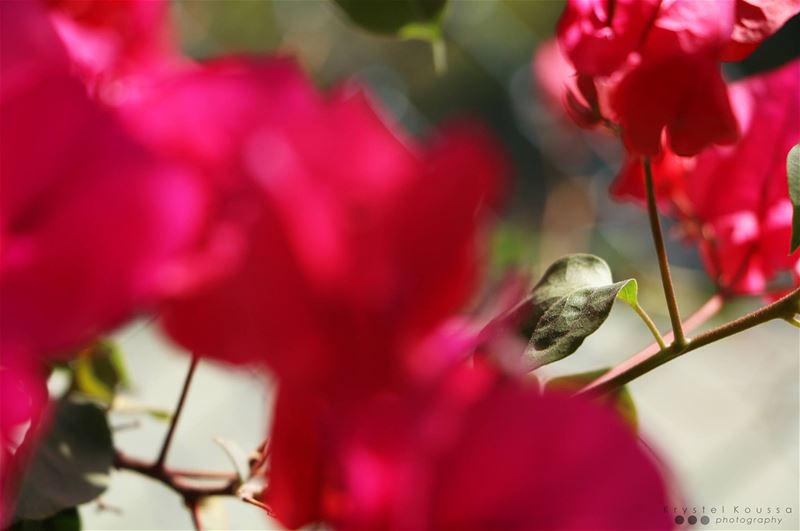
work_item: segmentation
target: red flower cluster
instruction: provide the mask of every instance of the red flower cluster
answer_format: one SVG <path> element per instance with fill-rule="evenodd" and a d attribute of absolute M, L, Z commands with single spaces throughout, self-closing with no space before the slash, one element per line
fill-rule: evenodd
<path fill-rule="evenodd" d="M 762 294 L 781 271 L 793 271 L 795 284 L 800 283 L 800 255 L 788 255 L 791 230 L 792 209 L 788 195 L 785 158 L 790 148 L 800 141 L 800 125 L 795 118 L 800 112 L 800 62 L 796 61 L 779 69 L 726 85 L 719 74 L 719 61 L 742 59 L 800 9 L 800 2 L 698 2 L 677 0 L 645 2 L 570 1 L 559 25 L 560 53 L 553 42 L 540 48 L 533 67 L 549 100 L 562 100 L 567 113 L 581 125 L 591 126 L 606 118 L 612 127 L 619 126 L 630 154 L 611 192 L 618 199 L 634 199 L 644 204 L 645 194 L 641 155 L 651 155 L 659 207 L 680 219 L 686 236 L 699 242 L 707 271 L 722 290 L 734 294 Z M 739 130 L 738 140 L 728 134 Z"/>
<path fill-rule="evenodd" d="M 225 57 L 205 64 L 173 61 L 164 3 L 145 0 L 108 3 L 93 0 L 37 1 L 2 2 L 2 75 L 0 79 L 2 199 L 0 238 L 2 437 L 0 468 L 5 496 L 18 429 L 42 410 L 42 366 L 54 358 L 67 358 L 89 340 L 139 312 L 157 312 L 168 335 L 195 354 L 237 363 L 263 363 L 277 376 L 280 388 L 272 434 L 269 488 L 265 496 L 281 523 L 294 527 L 318 521 L 345 528 L 668 529 L 664 487 L 655 466 L 629 429 L 606 407 L 558 395 L 542 395 L 532 384 L 471 359 L 477 340 L 455 317 L 473 295 L 481 263 L 482 233 L 502 193 L 503 159 L 493 141 L 475 124 L 452 124 L 422 143 L 406 137 L 376 110 L 363 90 L 346 85 L 327 95 L 320 94 L 289 59 Z"/>
<path fill-rule="evenodd" d="M 733 144 L 738 138 L 737 124 L 720 71 L 720 61 L 742 58 L 782 25 L 792 14 L 800 10 L 800 3 L 796 0 L 781 2 L 758 2 L 739 0 L 570 0 L 559 23 L 558 36 L 562 49 L 575 68 L 580 89 L 580 95 L 586 116 L 594 116 L 595 123 L 603 117 L 618 125 L 626 145 L 632 153 L 651 156 L 660 152 L 664 133 L 670 150 L 681 156 L 693 156 L 712 144 Z M 579 95 L 570 98 L 577 102 Z"/>
<path fill-rule="evenodd" d="M 743 134 L 741 140 L 733 146 L 709 148 L 693 158 L 681 158 L 665 147 L 663 153 L 654 160 L 654 176 L 661 207 L 681 221 L 688 236 L 699 240 L 706 268 L 719 286 L 728 292 L 747 294 L 764 294 L 769 281 L 782 271 L 793 271 L 796 283 L 800 283 L 800 253 L 788 254 L 791 236 L 792 208 L 788 194 L 785 156 L 795 144 L 800 143 L 800 88 L 800 61 L 796 60 L 780 69 L 732 83 L 730 93 Z M 632 160 L 626 163 L 612 189 L 612 196 L 645 201 L 641 162 Z"/>

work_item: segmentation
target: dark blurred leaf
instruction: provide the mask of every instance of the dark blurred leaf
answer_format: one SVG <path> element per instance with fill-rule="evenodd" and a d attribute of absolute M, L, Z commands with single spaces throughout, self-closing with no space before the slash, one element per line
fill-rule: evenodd
<path fill-rule="evenodd" d="M 10 529 L 10 531 L 81 531 L 81 520 L 77 508 L 73 507 L 59 512 L 51 517 L 41 520 L 21 520 L 16 522 Z"/>
<path fill-rule="evenodd" d="M 800 245 L 800 143 L 791 149 L 787 157 L 787 172 L 789 193 L 793 208 L 792 235 L 790 253 L 793 253 Z"/>
<path fill-rule="evenodd" d="M 110 403 L 118 389 L 129 387 L 129 380 L 123 357 L 120 351 L 114 343 L 108 340 L 101 340 L 79 354 L 79 357 L 73 362 L 74 374 L 74 383 L 75 389 L 92 398 L 98 399 L 106 403 Z"/>
<path fill-rule="evenodd" d="M 375 33 L 410 38 L 418 38 L 428 40 L 437 40 L 441 38 L 441 20 L 447 0 L 334 0 L 353 22 L 365 29 Z"/>
<path fill-rule="evenodd" d="M 567 392 L 576 392 L 602 375 L 610 369 L 601 369 L 577 374 L 554 378 L 548 381 L 545 386 L 544 392 L 558 391 Z M 623 387 L 604 395 L 597 399 L 609 401 L 613 405 L 628 424 L 633 427 L 634 431 L 638 431 L 638 417 L 635 404 L 627 388 Z"/>
<path fill-rule="evenodd" d="M 531 301 L 533 310 L 532 333 L 526 353 L 534 369 L 563 358 L 575 352 L 587 336 L 596 331 L 607 318 L 618 294 L 624 289 L 625 298 L 636 292 L 630 285 L 636 281 L 628 280 L 614 283 L 608 264 L 598 257 L 586 254 L 574 254 L 560 259 L 550 266 L 531 293 Z"/>
<path fill-rule="evenodd" d="M 63 399 L 55 404 L 51 426 L 40 442 L 33 455 L 30 466 L 22 483 L 16 515 L 19 519 L 41 519 L 50 517 L 65 509 L 93 500 L 105 490 L 108 484 L 113 458 L 113 449 L 111 435 L 104 411 L 94 403 Z"/>

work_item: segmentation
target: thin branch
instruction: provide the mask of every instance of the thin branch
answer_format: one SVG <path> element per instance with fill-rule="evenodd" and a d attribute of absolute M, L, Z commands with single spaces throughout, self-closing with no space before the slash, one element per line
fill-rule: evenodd
<path fill-rule="evenodd" d="M 169 472 L 174 476 L 190 479 L 209 480 L 231 480 L 237 478 L 239 474 L 220 471 L 189 470 L 175 469 L 170 469 Z"/>
<path fill-rule="evenodd" d="M 117 450 L 114 457 L 114 468 L 135 472 L 160 482 L 183 497 L 187 505 L 202 498 L 210 496 L 235 496 L 240 483 L 238 475 L 233 473 L 226 474 L 218 472 L 200 472 L 172 471 L 127 455 Z M 218 484 L 210 486 L 202 485 L 195 482 L 185 480 L 189 479 L 216 480 Z"/>
<path fill-rule="evenodd" d="M 153 466 L 163 469 L 165 465 L 167 455 L 172 442 L 177 424 L 181 415 L 191 382 L 195 373 L 199 360 L 198 356 L 193 355 L 191 359 L 190 365 L 185 379 L 183 385 L 176 410 L 172 418 L 166 435 L 159 454 Z"/>
<path fill-rule="evenodd" d="M 647 208 L 651 231 L 658 259 L 661 278 L 674 336 L 674 345 L 680 349 L 686 342 L 673 285 L 657 207 L 651 164 L 649 158 L 644 158 L 642 162 L 644 170 L 647 196 Z"/>
<path fill-rule="evenodd" d="M 196 501 L 189 506 L 192 521 L 196 531 L 203 531 L 203 527 L 202 522 L 200 516 L 200 503 Z"/>
<path fill-rule="evenodd" d="M 651 355 L 645 356 L 633 363 L 626 362 L 624 369 L 616 368 L 610 371 L 581 390 L 578 394 L 600 395 L 616 389 L 638 377 L 682 355 L 709 344 L 739 333 L 771 320 L 791 318 L 800 311 L 800 287 L 779 300 L 739 318 L 703 333 L 681 346 L 674 342 L 667 348 L 659 350 Z"/>
<path fill-rule="evenodd" d="M 773 303 L 758 309 L 735 320 L 701 334 L 691 340 L 689 345 L 684 352 L 688 352 L 746 330 L 771 320 L 793 317 L 800 311 L 800 288 L 797 288 L 782 298 Z"/>
<path fill-rule="evenodd" d="M 266 512 L 268 516 L 274 516 L 274 513 L 271 508 L 267 505 L 261 502 L 250 496 L 241 496 L 240 499 L 245 502 L 260 508 Z"/>

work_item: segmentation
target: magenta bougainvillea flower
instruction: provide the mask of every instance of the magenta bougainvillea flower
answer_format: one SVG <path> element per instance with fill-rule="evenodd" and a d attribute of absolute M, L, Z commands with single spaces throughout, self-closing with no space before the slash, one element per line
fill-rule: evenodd
<path fill-rule="evenodd" d="M 706 268 L 722 287 L 737 293 L 763 294 L 768 282 L 780 271 L 798 270 L 800 261 L 799 253 L 788 255 L 791 232 L 792 208 L 788 195 L 786 156 L 791 147 L 800 141 L 800 123 L 795 119 L 800 113 L 800 61 L 795 61 L 777 70 L 735 82 L 729 89 L 743 133 L 741 140 L 733 146 L 712 148 L 691 159 L 684 159 L 667 150 L 655 161 L 654 174 L 663 209 L 683 221 L 689 235 L 700 240 Z M 631 160 L 623 169 L 611 192 L 617 197 L 643 200 L 644 194 L 641 164 Z"/>
<path fill-rule="evenodd" d="M 722 59 L 726 61 L 737 61 L 746 57 L 756 49 L 761 42 L 774 33 L 790 18 L 800 11 L 800 0 L 736 0 L 735 25 L 729 42 L 723 52 Z"/>
<path fill-rule="evenodd" d="M 686 0 L 626 2 L 600 0 L 570 0 L 557 28 L 560 45 L 575 68 L 576 76 L 590 76 L 604 95 L 599 110 L 605 118 L 619 125 L 625 144 L 631 152 L 652 157 L 660 152 L 664 132 L 671 151 L 682 156 L 692 156 L 714 144 L 726 145 L 735 142 L 738 134 L 737 125 L 720 71 L 720 61 L 733 54 L 741 56 L 775 31 L 797 7 L 790 2 L 780 8 L 767 2 L 757 4 L 727 0 L 702 1 Z M 599 120 L 587 120 L 584 113 L 572 113 L 584 127 L 595 125 Z"/>
<path fill-rule="evenodd" d="M 591 76 L 609 76 L 618 70 L 626 63 L 628 56 L 639 48 L 660 8 L 661 0 L 574 0 L 567 3 L 557 28 L 560 44 L 578 72 Z"/>
<path fill-rule="evenodd" d="M 503 165 L 493 143 L 472 125 L 454 126 L 435 135 L 425 148 L 403 135 L 378 114 L 363 91 L 349 86 L 327 96 L 319 95 L 290 61 L 274 59 L 260 61 L 231 59 L 208 64 L 159 89 L 157 97 L 128 109 L 132 125 L 155 149 L 204 172 L 216 198 L 205 239 L 198 242 L 197 254 L 220 266 L 206 280 L 186 280 L 188 288 L 163 303 L 163 324 L 171 336 L 195 353 L 231 361 L 266 361 L 282 379 L 339 388 L 353 394 L 361 385 L 380 386 L 395 371 L 394 351 L 402 344 L 413 341 L 465 303 L 472 291 L 477 265 L 476 238 L 488 204 L 496 200 Z M 214 243 L 216 234 L 226 234 L 227 242 L 221 249 Z M 187 278 L 197 276 L 189 264 L 185 269 Z"/>
<path fill-rule="evenodd" d="M 69 63 L 44 13 L 32 2 L 2 2 L 2 74 L 0 78 L 0 136 L 0 178 L 2 185 L 0 228 L 0 286 L 3 296 L 3 309 L 0 315 L 0 365 L 15 365 L 27 357 L 65 355 L 152 301 L 161 284 L 161 271 L 193 229 L 203 202 L 198 189 L 188 175 L 158 162 L 126 135 L 110 114 L 87 97 L 84 85 L 69 74 Z"/>
<path fill-rule="evenodd" d="M 541 395 L 535 386 L 501 376 L 479 363 L 475 367 L 461 366 L 445 374 L 431 386 L 420 386 L 416 391 L 379 396 L 355 410 L 340 412 L 328 426 L 328 436 L 296 430 L 293 451 L 280 456 L 291 459 L 291 471 L 314 470 L 319 474 L 319 515 L 336 529 L 541 529 L 552 530 L 671 529 L 670 517 L 663 512 L 667 492 L 655 464 L 617 414 L 597 404 L 560 395 Z M 295 497 L 284 499 L 295 517 L 305 513 L 308 492 L 294 491 Z M 310 522 L 297 518 L 287 523 L 292 526 Z"/>
<path fill-rule="evenodd" d="M 601 110 L 606 117 L 619 125 L 627 148 L 636 153 L 653 156 L 660 150 L 662 133 L 666 128 L 671 148 L 682 155 L 694 155 L 709 144 L 735 142 L 737 130 L 719 69 L 719 56 L 733 28 L 733 1 L 696 2 L 689 0 L 677 0 L 669 2 L 608 2 L 604 0 L 570 1 L 558 27 L 559 42 L 579 75 L 599 77 L 598 82 L 609 86 L 607 106 Z"/>
<path fill-rule="evenodd" d="M 105 100 L 115 102 L 129 97 L 142 89 L 141 85 L 149 85 L 162 74 L 171 70 L 184 61 L 181 56 L 169 22 L 170 2 L 165 0 L 43 0 L 46 4 L 53 24 L 79 74 L 95 94 Z"/>
<path fill-rule="evenodd" d="M 532 75 L 545 104 L 552 109 L 560 116 L 564 113 L 581 127 L 591 128 L 597 125 L 601 118 L 598 112 L 600 104 L 600 93 L 594 79 L 588 76 L 578 76 L 569 60 L 565 57 L 556 40 L 552 39 L 541 44 L 537 49 L 532 64 Z"/>
<path fill-rule="evenodd" d="M 331 467 L 341 457 L 336 455 L 340 439 L 354 426 L 353 421 L 364 414 L 365 407 L 387 396 L 402 397 L 416 401 L 422 397 L 417 390 L 424 386 L 432 390 L 443 381 L 442 375 L 465 363 L 473 353 L 478 343 L 477 329 L 462 319 L 451 319 L 441 325 L 429 335 L 401 353 L 407 363 L 402 375 L 396 375 L 396 381 L 370 394 L 362 393 L 357 401 L 337 399 L 301 382 L 285 380 L 280 386 L 270 440 L 269 486 L 264 495 L 264 500 L 271 508 L 278 519 L 287 527 L 296 528 L 332 517 L 324 513 L 323 498 L 327 497 L 325 484 L 330 481 Z M 407 425 L 407 429 L 414 430 L 415 426 Z M 348 375 L 343 373 L 342 378 L 347 379 Z"/>

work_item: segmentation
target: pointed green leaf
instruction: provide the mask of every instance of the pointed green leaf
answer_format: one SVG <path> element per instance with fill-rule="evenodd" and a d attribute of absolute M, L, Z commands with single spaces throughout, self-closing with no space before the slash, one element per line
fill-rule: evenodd
<path fill-rule="evenodd" d="M 792 233 L 790 252 L 792 254 L 800 245 L 800 144 L 796 144 L 790 151 L 787 157 L 787 171 L 789 194 L 793 208 Z"/>
<path fill-rule="evenodd" d="M 596 331 L 608 317 L 615 299 L 624 290 L 623 299 L 635 298 L 636 290 L 635 281 L 629 280 L 614 283 L 608 264 L 598 257 L 586 254 L 574 254 L 560 259 L 550 266 L 531 293 L 533 311 L 530 341 L 526 353 L 533 369 L 561 359 L 573 353 L 582 343 L 586 337 Z"/>
<path fill-rule="evenodd" d="M 533 369 L 559 360 L 575 352 L 585 339 L 599 328 L 607 318 L 618 294 L 630 281 L 623 281 L 605 286 L 579 289 L 560 299 L 548 309 L 538 321 L 525 353 L 531 359 Z"/>
<path fill-rule="evenodd" d="M 638 282 L 634 279 L 629 279 L 625 285 L 619 292 L 617 296 L 619 299 L 625 302 L 632 307 L 638 307 Z"/>
<path fill-rule="evenodd" d="M 34 452 L 29 468 L 21 485 L 16 517 L 20 519 L 42 519 L 50 517 L 65 509 L 91 501 L 104 492 L 109 482 L 113 456 L 112 438 L 104 411 L 94 403 L 63 399 L 55 404 L 51 425 Z"/>
<path fill-rule="evenodd" d="M 576 392 L 596 379 L 608 371 L 608 368 L 555 378 L 548 381 L 545 386 L 544 392 L 559 391 Z M 629 425 L 633 427 L 634 431 L 638 431 L 638 417 L 635 404 L 627 388 L 624 386 L 599 398 L 601 400 L 607 400 L 612 403 L 622 417 Z"/>
<path fill-rule="evenodd" d="M 367 30 L 378 34 L 435 41 L 441 38 L 441 20 L 447 0 L 333 0 L 341 8 L 354 23 Z"/>

